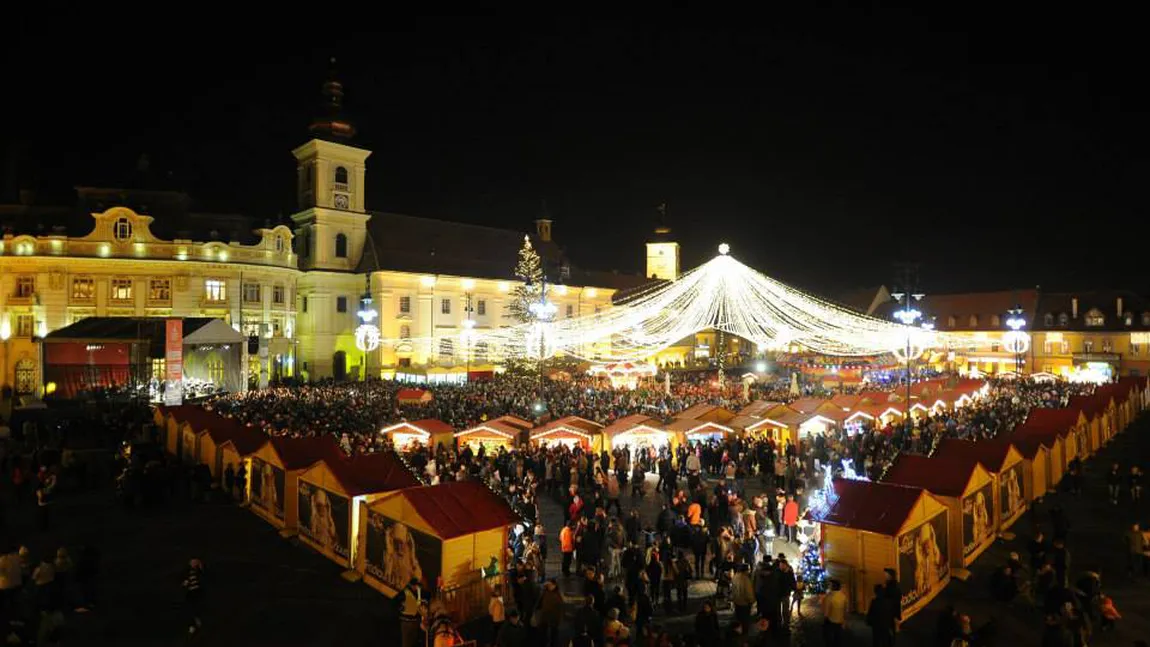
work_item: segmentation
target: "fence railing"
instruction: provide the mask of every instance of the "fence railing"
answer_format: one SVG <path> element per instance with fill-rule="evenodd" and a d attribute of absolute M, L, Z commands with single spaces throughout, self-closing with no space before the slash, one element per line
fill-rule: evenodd
<path fill-rule="evenodd" d="M 452 618 L 459 624 L 465 623 L 483 616 L 487 613 L 492 593 L 497 586 L 505 595 L 508 590 L 505 572 L 483 578 L 479 578 L 442 590 L 438 594 L 438 598 Z"/>

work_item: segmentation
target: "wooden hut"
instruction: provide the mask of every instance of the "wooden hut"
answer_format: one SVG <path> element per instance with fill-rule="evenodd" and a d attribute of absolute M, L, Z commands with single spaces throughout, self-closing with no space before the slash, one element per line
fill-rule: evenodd
<path fill-rule="evenodd" d="M 359 545 L 357 539 L 360 503 L 370 503 L 390 492 L 424 485 L 392 450 L 344 458 L 321 459 L 299 473 L 297 497 L 287 502 L 288 507 L 295 507 L 300 540 L 338 564 L 347 568 L 354 566 Z"/>
<path fill-rule="evenodd" d="M 486 576 L 492 572 L 505 573 L 509 527 L 521 521 L 504 499 L 477 481 L 461 481 L 399 490 L 362 505 L 358 519 L 360 548 L 356 554 L 355 564 L 366 584 L 392 597 L 413 579 L 418 580 L 422 588 L 442 600 L 457 622 L 466 622 L 486 613 L 492 585 L 502 578 Z"/>
<path fill-rule="evenodd" d="M 164 414 L 161 429 L 164 435 L 164 446 L 169 455 L 178 457 L 182 456 L 183 447 L 180 429 L 189 411 L 201 409 L 198 405 L 188 405 L 162 407 Z"/>
<path fill-rule="evenodd" d="M 398 391 L 396 395 L 396 400 L 399 405 L 415 405 L 426 404 L 432 401 L 433 395 L 430 391 L 422 389 L 412 388 L 405 388 Z"/>
<path fill-rule="evenodd" d="M 433 449 L 441 445 L 447 448 L 453 447 L 455 430 L 449 425 L 437 419 L 423 419 L 409 422 L 405 421 L 388 426 L 382 429 L 380 433 L 391 438 L 394 447 L 400 451 L 406 451 L 412 448 L 417 444 Z"/>
<path fill-rule="evenodd" d="M 923 489 L 878 482 L 838 479 L 833 482 L 837 498 L 822 519 L 821 543 L 828 574 L 842 582 L 855 611 L 866 612 L 873 597 L 873 585 L 885 582 L 885 569 L 894 569 L 902 593 L 902 616 L 905 620 L 922 608 L 947 586 L 950 576 L 948 544 L 951 534 L 948 530 L 948 510 L 945 504 Z"/>
<path fill-rule="evenodd" d="M 723 425 L 727 425 L 737 414 L 721 406 L 706 404 L 697 404 L 682 411 L 673 417 L 677 420 L 692 420 L 702 422 L 712 422 Z"/>
<path fill-rule="evenodd" d="M 575 416 L 568 416 L 552 421 L 534 429 L 530 433 L 530 444 L 546 446 L 565 445 L 572 448 L 578 446 L 586 452 L 598 453 L 603 450 L 603 425 Z"/>
<path fill-rule="evenodd" d="M 243 482 L 236 482 L 240 500 L 246 502 L 249 498 L 252 472 L 250 459 L 258 451 L 269 442 L 267 436 L 258 430 L 245 426 L 241 426 L 233 429 L 230 437 L 218 445 L 217 450 L 220 473 L 223 474 L 230 466 L 238 478 L 243 474 Z"/>
<path fill-rule="evenodd" d="M 525 445 L 530 441 L 530 431 L 535 427 L 532 422 L 514 415 L 506 414 L 487 422 L 498 422 L 509 426 L 517 430 L 515 446 Z"/>
<path fill-rule="evenodd" d="M 1019 452 L 1022 458 L 1024 496 L 1027 502 L 1035 502 L 1041 500 L 1051 488 L 1049 472 L 1051 463 L 1050 454 L 1050 446 L 1044 443 L 1043 439 L 1036 435 L 1026 435 L 1012 434 L 1010 441 Z"/>
<path fill-rule="evenodd" d="M 1042 436 L 1047 436 L 1052 432 L 1057 434 L 1058 442 L 1049 439 L 1046 443 L 1051 450 L 1051 489 L 1060 482 L 1070 462 L 1081 454 L 1079 447 L 1085 442 L 1087 421 L 1085 416 L 1079 408 L 1036 408 L 1031 410 L 1026 419 L 1019 427 L 1026 433 L 1035 433 L 1036 429 Z M 1057 469 L 1054 469 L 1054 461 L 1058 462 Z"/>
<path fill-rule="evenodd" d="M 694 441 L 721 440 L 734 433 L 734 428 L 714 422 L 709 422 L 687 419 L 677 419 L 664 426 L 666 430 L 674 434 L 680 444 Z"/>
<path fill-rule="evenodd" d="M 470 446 L 473 452 L 477 452 L 481 446 L 485 447 L 488 454 L 501 448 L 509 451 L 515 448 L 518 441 L 521 429 L 501 421 L 488 421 L 453 434 L 460 450 L 465 446 Z"/>
<path fill-rule="evenodd" d="M 298 494 L 298 477 L 305 470 L 320 460 L 337 461 L 346 458 L 333 436 L 326 435 L 304 438 L 273 437 L 250 456 L 249 485 L 251 510 L 287 534 L 293 534 L 297 525 L 297 505 L 287 505 L 288 501 L 295 501 Z"/>
<path fill-rule="evenodd" d="M 1075 429 L 1077 456 L 1080 460 L 1084 460 L 1100 448 L 1104 434 L 1103 427 L 1107 425 L 1107 410 L 1110 399 L 1106 387 L 1100 387 L 1096 393 L 1088 396 L 1071 396 L 1067 408 L 1081 412 L 1081 418 Z"/>
<path fill-rule="evenodd" d="M 944 438 L 932 456 L 943 459 L 962 456 L 974 458 L 993 476 L 995 488 L 994 499 L 994 523 L 999 533 L 1004 533 L 1025 512 L 1027 505 L 1023 459 L 1022 455 L 1010 441 L 1002 439 L 983 440 L 976 442 L 951 438 Z"/>
<path fill-rule="evenodd" d="M 994 540 L 996 535 L 993 520 L 993 502 L 994 484 L 992 475 L 974 458 L 959 456 L 943 459 L 907 454 L 898 457 L 886 474 L 884 482 L 921 488 L 928 491 L 947 506 L 952 521 L 949 525 L 949 561 L 957 576 L 964 579 L 969 575 L 965 570 Z"/>

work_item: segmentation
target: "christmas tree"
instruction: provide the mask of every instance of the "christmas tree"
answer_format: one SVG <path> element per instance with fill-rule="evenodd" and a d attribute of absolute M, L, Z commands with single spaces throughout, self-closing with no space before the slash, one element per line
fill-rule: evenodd
<path fill-rule="evenodd" d="M 517 285 L 512 292 L 512 298 L 507 307 L 507 316 L 519 323 L 528 323 L 534 321 L 534 315 L 530 309 L 532 304 L 538 303 L 543 299 L 544 281 L 544 274 L 541 259 L 531 244 L 529 237 L 525 235 L 523 244 L 518 253 L 518 260 L 514 273 L 521 283 Z"/>
<path fill-rule="evenodd" d="M 809 595 L 815 595 L 825 593 L 828 589 L 827 573 L 822 563 L 821 552 L 817 541 L 807 541 L 803 547 L 801 557 L 801 574 L 804 585 L 804 591 Z"/>

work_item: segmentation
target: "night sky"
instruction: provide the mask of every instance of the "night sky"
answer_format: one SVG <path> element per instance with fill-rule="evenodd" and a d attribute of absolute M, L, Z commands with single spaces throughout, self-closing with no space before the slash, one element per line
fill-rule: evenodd
<path fill-rule="evenodd" d="M 188 37 L 150 30 L 93 36 L 84 50 L 45 46 L 36 32 L 21 30 L 8 83 L 19 114 L 4 121 L 5 143 L 24 145 L 18 177 L 42 196 L 67 196 L 71 185 L 116 186 L 143 153 L 193 195 L 198 210 L 233 211 L 274 219 L 294 208 L 294 163 L 289 150 L 304 141 L 307 123 L 316 110 L 329 56 L 335 55 L 361 145 L 370 149 L 368 208 L 527 230 L 546 204 L 558 239 L 578 266 L 638 273 L 657 204 L 665 201 L 688 268 L 710 257 L 719 241 L 731 242 L 733 255 L 777 278 L 827 292 L 892 282 L 894 260 L 921 261 L 921 288 L 927 292 L 1042 286 L 1047 289 L 1109 287 L 1150 290 L 1146 261 L 1147 106 L 1141 40 L 1119 33 L 1122 16 L 1039 24 L 1033 16 L 948 17 L 840 13 L 796 17 L 762 16 L 737 27 L 660 27 L 649 23 L 505 20 L 379 19 L 387 31 L 356 33 L 313 26 L 304 34 L 268 29 L 266 37 L 200 31 Z"/>

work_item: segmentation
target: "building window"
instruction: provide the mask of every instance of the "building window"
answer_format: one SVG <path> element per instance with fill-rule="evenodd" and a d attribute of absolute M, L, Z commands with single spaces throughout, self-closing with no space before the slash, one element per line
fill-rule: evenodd
<path fill-rule="evenodd" d="M 1070 348 L 1069 341 L 1062 341 L 1061 344 L 1061 354 L 1065 355 L 1070 353 Z"/>
<path fill-rule="evenodd" d="M 35 291 L 35 277 L 31 275 L 22 275 L 17 277 L 14 296 L 18 298 L 33 298 Z"/>
<path fill-rule="evenodd" d="M 399 312 L 406 314 L 410 313 L 411 309 L 411 300 L 410 296 L 403 296 L 399 298 Z"/>
<path fill-rule="evenodd" d="M 34 393 L 37 388 L 37 371 L 35 361 L 26 358 L 18 361 L 15 366 L 15 390 L 16 394 L 22 395 Z"/>
<path fill-rule="evenodd" d="M 991 318 L 991 326 L 994 327 L 999 327 L 1001 324 L 999 315 L 992 315 Z"/>
<path fill-rule="evenodd" d="M 1135 357 L 1139 355 L 1140 349 L 1139 344 L 1130 344 L 1130 352 L 1131 356 Z"/>
<path fill-rule="evenodd" d="M 345 188 L 348 183 L 348 172 L 346 168 L 341 166 L 335 169 L 334 182 L 338 185 L 345 185 L 341 187 L 336 188 Z"/>
<path fill-rule="evenodd" d="M 479 363 L 486 363 L 488 359 L 488 344 L 484 341 L 480 341 L 476 343 L 474 350 L 474 360 Z"/>
<path fill-rule="evenodd" d="M 16 336 L 21 337 L 33 337 L 35 330 L 35 322 L 34 315 L 28 314 L 21 314 L 16 316 Z"/>
<path fill-rule="evenodd" d="M 441 314 L 451 314 L 451 301 L 448 297 L 441 300 Z"/>
<path fill-rule="evenodd" d="M 78 301 L 89 301 L 95 298 L 95 287 L 93 278 L 84 278 L 73 278 L 72 283 L 72 288 L 71 299 Z"/>
<path fill-rule="evenodd" d="M 968 324 L 970 328 L 977 328 L 979 324 L 978 317 L 977 315 L 970 315 L 968 320 Z"/>
<path fill-rule="evenodd" d="M 305 295 L 301 297 L 301 309 L 303 313 L 308 313 L 308 297 Z"/>
<path fill-rule="evenodd" d="M 993 352 L 1000 352 L 1000 344 L 998 343 L 992 343 L 990 346 L 990 351 Z"/>
<path fill-rule="evenodd" d="M 132 223 L 126 218 L 119 218 L 114 225 L 114 236 L 116 240 L 122 242 L 130 240 L 132 236 Z"/>
<path fill-rule="evenodd" d="M 275 238 L 275 251 L 278 253 L 282 253 L 285 248 L 285 243 L 283 235 L 277 235 Z"/>
<path fill-rule="evenodd" d="M 335 256 L 338 258 L 347 258 L 347 236 L 341 233 L 336 235 L 335 240 Z"/>
<path fill-rule="evenodd" d="M 274 285 L 273 288 L 273 293 L 272 300 L 273 304 L 279 305 L 283 305 L 285 302 L 285 290 L 284 286 L 280 285 Z"/>
<path fill-rule="evenodd" d="M 1089 327 L 1099 327 L 1105 325 L 1105 317 L 1098 309 L 1093 309 L 1086 313 L 1085 325 Z"/>
<path fill-rule="evenodd" d="M 1047 327 L 1052 327 L 1054 324 L 1054 317 L 1052 313 L 1046 313 L 1044 316 L 1044 325 Z"/>
<path fill-rule="evenodd" d="M 1124 324 L 1127 326 L 1133 326 L 1133 313 L 1127 311 L 1124 315 Z"/>
<path fill-rule="evenodd" d="M 948 317 L 947 322 L 947 326 L 952 329 L 957 326 L 957 321 L 956 317 L 952 315 Z"/>
<path fill-rule="evenodd" d="M 1103 353 L 1109 353 L 1113 352 L 1113 344 L 1112 340 L 1108 338 L 1103 338 L 1101 346 Z"/>
<path fill-rule="evenodd" d="M 1049 355 L 1053 353 L 1053 342 L 1049 341 L 1045 341 L 1043 345 L 1043 354 Z"/>
<path fill-rule="evenodd" d="M 439 356 L 441 361 L 450 361 L 454 355 L 454 345 L 452 340 L 448 339 L 442 339 L 439 346 Z"/>
<path fill-rule="evenodd" d="M 1143 326 L 1150 327 L 1150 312 L 1144 312 L 1141 317 L 1141 321 Z"/>
<path fill-rule="evenodd" d="M 401 325 L 399 331 L 399 337 L 402 339 L 410 339 L 411 335 L 411 330 L 409 325 Z"/>
<path fill-rule="evenodd" d="M 150 363 L 151 365 L 151 377 L 155 379 L 161 380 L 165 379 L 166 371 L 166 362 L 165 358 L 152 358 Z"/>
<path fill-rule="evenodd" d="M 242 292 L 243 296 L 243 301 L 246 303 L 259 303 L 261 300 L 261 286 L 257 283 L 244 283 Z"/>
<path fill-rule="evenodd" d="M 347 308 L 348 300 L 346 296 L 338 296 L 336 302 L 337 312 L 342 313 L 347 313 Z"/>
<path fill-rule="evenodd" d="M 1083 341 L 1083 353 L 1092 353 L 1094 349 L 1094 344 L 1093 340 L 1088 339 Z"/>
<path fill-rule="evenodd" d="M 566 307 L 566 317 L 568 318 L 572 318 L 574 313 L 574 308 L 573 304 L 567 304 Z"/>
<path fill-rule="evenodd" d="M 1069 316 L 1065 313 L 1060 313 L 1058 319 L 1058 324 L 1063 327 L 1067 326 L 1069 322 Z"/>
<path fill-rule="evenodd" d="M 477 314 L 480 316 L 485 316 L 486 312 L 486 300 L 480 299 L 477 303 Z"/>
<path fill-rule="evenodd" d="M 130 302 L 132 299 L 132 289 L 133 283 L 132 279 L 126 278 L 116 278 L 111 280 L 111 289 L 110 300 L 120 302 Z"/>
<path fill-rule="evenodd" d="M 167 278 L 149 279 L 149 289 L 148 298 L 149 302 L 158 303 L 165 303 L 170 302 L 171 296 L 171 280 Z"/>
<path fill-rule="evenodd" d="M 205 300 L 209 302 L 220 303 L 227 301 L 227 290 L 225 281 L 217 279 L 207 279 L 205 282 Z"/>

